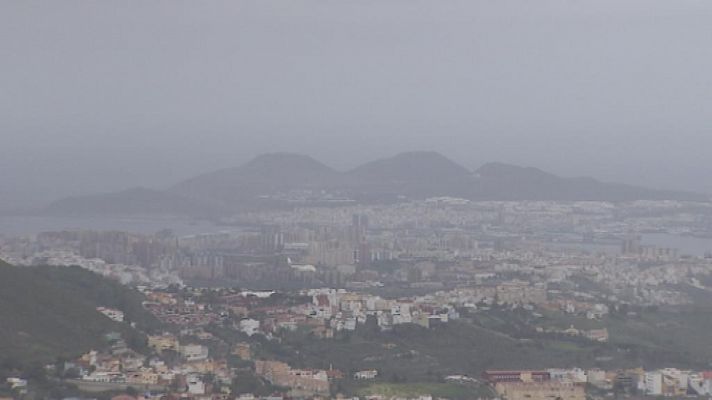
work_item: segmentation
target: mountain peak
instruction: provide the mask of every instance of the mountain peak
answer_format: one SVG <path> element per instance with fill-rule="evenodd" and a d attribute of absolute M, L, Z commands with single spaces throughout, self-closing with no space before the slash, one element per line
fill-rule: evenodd
<path fill-rule="evenodd" d="M 365 164 L 351 171 L 351 174 L 361 178 L 366 178 L 386 180 L 411 181 L 426 181 L 434 179 L 451 179 L 461 177 L 469 176 L 470 172 L 465 168 L 439 153 L 432 151 L 412 151 L 398 154 L 392 157 L 378 160 Z"/>
<path fill-rule="evenodd" d="M 497 179 L 510 179 L 514 178 L 521 179 L 547 179 L 551 180 L 560 178 L 554 175 L 538 168 L 530 167 L 525 167 L 499 162 L 491 162 L 483 165 L 475 171 L 475 175 L 480 178 Z"/>
<path fill-rule="evenodd" d="M 393 160 L 427 162 L 433 163 L 437 162 L 442 163 L 447 163 L 459 167 L 463 168 L 447 157 L 440 153 L 435 151 L 411 151 L 399 153 L 389 158 Z"/>
<path fill-rule="evenodd" d="M 260 155 L 256 157 L 241 167 L 247 170 L 271 170 L 275 169 L 280 170 L 284 169 L 317 172 L 319 171 L 326 172 L 333 171 L 331 168 L 309 156 L 295 153 L 281 152 L 275 153 L 268 153 Z"/>

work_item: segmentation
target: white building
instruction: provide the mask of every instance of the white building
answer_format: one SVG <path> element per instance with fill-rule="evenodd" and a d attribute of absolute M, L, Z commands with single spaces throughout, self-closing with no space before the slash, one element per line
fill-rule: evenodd
<path fill-rule="evenodd" d="M 643 376 L 641 388 L 645 394 L 656 396 L 662 394 L 663 380 L 663 376 L 661 372 L 657 371 L 653 371 L 647 372 Z"/>
<path fill-rule="evenodd" d="M 124 313 L 120 310 L 102 307 L 98 307 L 95 309 L 107 317 L 116 322 L 124 322 Z"/>
<path fill-rule="evenodd" d="M 240 331 L 241 331 L 249 336 L 252 336 L 259 333 L 260 321 L 247 318 L 249 319 L 244 319 L 240 321 L 239 326 Z"/>
<path fill-rule="evenodd" d="M 378 376 L 378 371 L 376 370 L 362 370 L 364 371 L 359 371 L 355 373 L 354 374 L 354 379 L 361 380 L 367 380 L 374 379 Z"/>
<path fill-rule="evenodd" d="M 198 361 L 202 361 L 208 359 L 209 351 L 207 347 L 199 344 L 189 344 L 187 345 L 181 346 L 179 351 L 182 356 L 189 362 Z"/>
<path fill-rule="evenodd" d="M 186 380 L 188 388 L 188 393 L 195 395 L 201 395 L 205 394 L 205 383 L 201 380 L 199 376 L 195 375 L 189 375 Z"/>
<path fill-rule="evenodd" d="M 394 325 L 412 323 L 412 317 L 409 303 L 395 303 L 391 308 L 392 322 Z"/>
<path fill-rule="evenodd" d="M 11 377 L 6 380 L 11 389 L 22 389 L 26 388 L 28 383 L 27 380 L 15 377 Z"/>

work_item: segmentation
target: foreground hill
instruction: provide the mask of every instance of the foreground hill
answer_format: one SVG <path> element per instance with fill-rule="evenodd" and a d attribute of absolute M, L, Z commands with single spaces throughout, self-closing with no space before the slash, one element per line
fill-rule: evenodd
<path fill-rule="evenodd" d="M 127 320 L 135 321 L 139 328 L 150 330 L 157 328 L 158 323 L 150 314 L 143 310 L 140 294 L 115 282 L 78 267 L 15 267 L 0 261 L 0 368 L 26 368 L 29 364 L 53 362 L 59 357 L 75 357 L 86 351 L 106 346 L 104 335 L 110 332 L 121 332 L 129 344 L 140 348 L 143 344 L 143 336 L 128 324 L 114 322 L 95 310 L 100 306 L 116 308 L 125 312 Z"/>
<path fill-rule="evenodd" d="M 295 154 L 281 153 L 262 155 L 241 166 L 208 173 L 183 181 L 164 191 L 137 189 L 112 194 L 65 199 L 51 205 L 46 211 L 56 215 L 97 214 L 122 214 L 126 215 L 163 214 L 197 216 L 230 214 L 239 211 L 329 202 L 337 204 L 345 198 L 364 203 L 387 202 L 441 196 L 461 197 L 472 200 L 628 201 L 637 200 L 665 200 L 708 201 L 708 196 L 687 192 L 658 190 L 629 185 L 602 182 L 591 178 L 565 178 L 537 169 L 498 163 L 486 164 L 474 171 L 470 171 L 442 155 L 434 152 L 410 152 L 367 163 L 347 172 L 336 171 L 310 157 Z"/>

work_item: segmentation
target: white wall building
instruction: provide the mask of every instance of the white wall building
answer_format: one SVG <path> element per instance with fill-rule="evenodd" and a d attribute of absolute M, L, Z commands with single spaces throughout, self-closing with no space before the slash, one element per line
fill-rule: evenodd
<path fill-rule="evenodd" d="M 646 372 L 643 377 L 642 382 L 642 389 L 646 394 L 651 395 L 662 395 L 663 375 L 658 371 L 653 371 L 651 372 Z"/>
<path fill-rule="evenodd" d="M 189 362 L 206 360 L 208 358 L 209 352 L 208 348 L 205 346 L 197 344 L 189 344 L 187 345 L 181 346 L 179 351 L 182 356 Z"/>
<path fill-rule="evenodd" d="M 259 333 L 260 321 L 247 318 L 249 319 L 244 319 L 240 321 L 239 325 L 240 331 L 241 331 L 249 336 L 252 336 Z"/>
<path fill-rule="evenodd" d="M 205 394 L 205 383 L 196 375 L 189 375 L 186 381 L 188 388 L 188 393 L 195 395 L 201 395 Z"/>
<path fill-rule="evenodd" d="M 107 317 L 116 322 L 124 322 L 124 313 L 120 310 L 102 307 L 98 307 L 95 309 Z"/>

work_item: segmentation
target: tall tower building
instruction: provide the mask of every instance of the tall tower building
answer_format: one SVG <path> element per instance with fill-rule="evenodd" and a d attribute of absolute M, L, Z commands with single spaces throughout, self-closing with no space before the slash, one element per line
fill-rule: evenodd
<path fill-rule="evenodd" d="M 352 240 L 356 243 L 360 243 L 365 241 L 366 234 L 368 230 L 369 221 L 368 220 L 368 216 L 364 214 L 352 214 L 352 224 L 351 228 L 352 232 Z"/>

